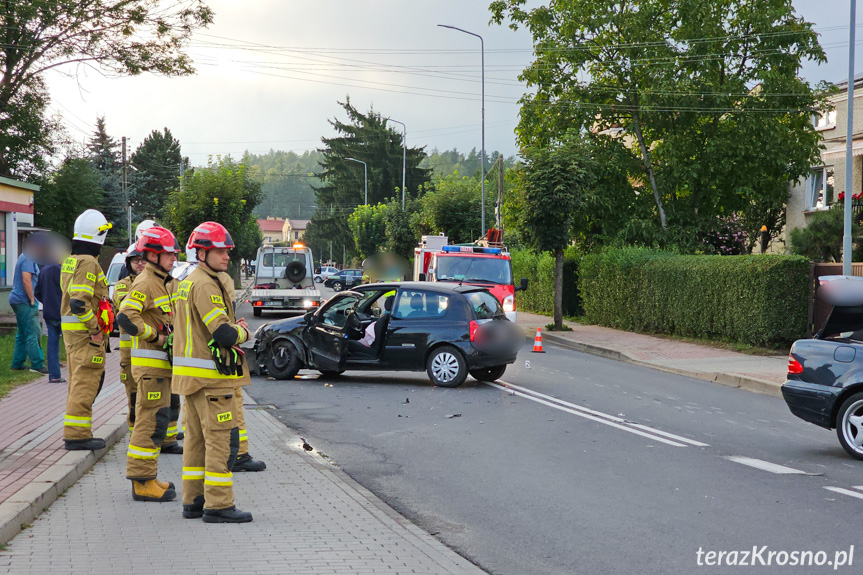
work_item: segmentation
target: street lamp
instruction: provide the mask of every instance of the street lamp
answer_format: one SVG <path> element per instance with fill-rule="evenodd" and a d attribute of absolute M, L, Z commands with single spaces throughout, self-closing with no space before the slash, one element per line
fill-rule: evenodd
<path fill-rule="evenodd" d="M 402 122 L 395 120 L 391 118 L 387 118 L 387 120 L 400 124 L 403 128 L 403 166 L 402 189 L 402 209 L 405 210 L 405 189 L 406 161 L 406 125 Z"/>
<path fill-rule="evenodd" d="M 365 205 L 369 204 L 368 203 L 368 185 L 367 166 L 366 162 L 361 161 L 354 158 L 349 157 L 344 159 L 362 164 L 364 165 L 365 185 Z"/>
<path fill-rule="evenodd" d="M 480 38 L 481 44 L 482 80 L 482 140 L 481 163 L 481 190 L 482 200 L 481 204 L 482 208 L 481 219 L 481 233 L 486 234 L 485 217 L 485 174 L 484 170 L 485 152 L 485 124 L 484 85 L 484 41 L 482 36 L 454 26 L 439 24 L 437 26 L 455 30 Z"/>
<path fill-rule="evenodd" d="M 842 275 L 852 276 L 852 216 L 853 180 L 853 127 L 855 67 L 854 65 L 855 51 L 856 15 L 856 0 L 850 0 L 850 29 L 849 64 L 847 102 L 846 144 L 845 167 L 845 192 L 844 213 L 843 262 Z"/>

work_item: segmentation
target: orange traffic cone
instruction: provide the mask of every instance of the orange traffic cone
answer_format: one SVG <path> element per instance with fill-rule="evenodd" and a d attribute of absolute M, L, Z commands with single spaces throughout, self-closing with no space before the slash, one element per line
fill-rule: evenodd
<path fill-rule="evenodd" d="M 537 328 L 536 337 L 535 335 L 535 340 L 532 352 L 535 353 L 544 353 L 542 346 L 542 337 L 540 328 Z"/>

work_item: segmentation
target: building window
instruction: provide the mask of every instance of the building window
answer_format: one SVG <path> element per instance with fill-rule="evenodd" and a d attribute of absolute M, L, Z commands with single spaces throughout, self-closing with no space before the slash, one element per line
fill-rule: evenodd
<path fill-rule="evenodd" d="M 834 127 L 836 123 L 836 110 L 830 110 L 830 111 L 819 114 L 816 119 L 815 124 L 816 129 L 822 130 Z"/>
<path fill-rule="evenodd" d="M 297 240 L 299 239 L 299 232 L 295 231 L 294 234 L 294 239 Z"/>
<path fill-rule="evenodd" d="M 814 169 L 807 181 L 807 203 L 806 207 L 807 211 L 828 209 L 835 201 L 834 190 L 834 171 L 833 167 L 820 167 Z"/>

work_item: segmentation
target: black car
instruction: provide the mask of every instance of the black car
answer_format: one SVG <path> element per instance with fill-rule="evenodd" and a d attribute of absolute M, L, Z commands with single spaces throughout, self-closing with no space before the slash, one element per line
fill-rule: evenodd
<path fill-rule="evenodd" d="M 266 324 L 258 330 L 250 364 L 278 379 L 292 379 L 302 367 L 315 369 L 326 375 L 336 375 L 348 370 L 426 371 L 434 385 L 453 387 L 461 385 L 469 374 L 479 381 L 493 381 L 503 375 L 507 365 L 514 362 L 518 351 L 524 343 L 524 334 L 516 325 L 508 320 L 498 300 L 483 288 L 444 283 L 401 282 L 364 285 L 336 295 L 318 310 L 301 317 L 285 319 Z"/>
<path fill-rule="evenodd" d="M 853 457 L 863 460 L 863 279 L 850 280 L 842 278 L 826 283 L 822 277 L 822 284 L 818 292 L 820 299 L 824 299 L 834 306 L 825 324 L 813 339 L 797 340 L 790 350 L 787 380 L 780 389 L 791 412 L 799 418 L 827 429 L 836 429 L 840 444 Z"/>
<path fill-rule="evenodd" d="M 328 276 L 324 282 L 324 286 L 332 288 L 334 291 L 338 292 L 356 285 L 360 285 L 362 282 L 363 271 L 360 269 L 345 269 L 336 274 Z"/>

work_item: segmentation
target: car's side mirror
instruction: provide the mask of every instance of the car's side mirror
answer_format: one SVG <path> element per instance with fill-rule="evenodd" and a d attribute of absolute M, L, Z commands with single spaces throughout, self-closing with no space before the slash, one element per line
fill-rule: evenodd
<path fill-rule="evenodd" d="M 515 287 L 514 291 L 516 292 L 521 291 L 526 291 L 528 287 L 528 279 L 526 278 L 522 278 L 521 281 L 520 285 Z"/>
<path fill-rule="evenodd" d="M 315 312 L 314 311 L 310 311 L 303 315 L 305 321 L 307 322 L 311 322 Z"/>
<path fill-rule="evenodd" d="M 425 273 L 420 273 L 419 276 L 419 281 L 423 282 L 426 281 L 426 277 L 427 277 Z"/>

